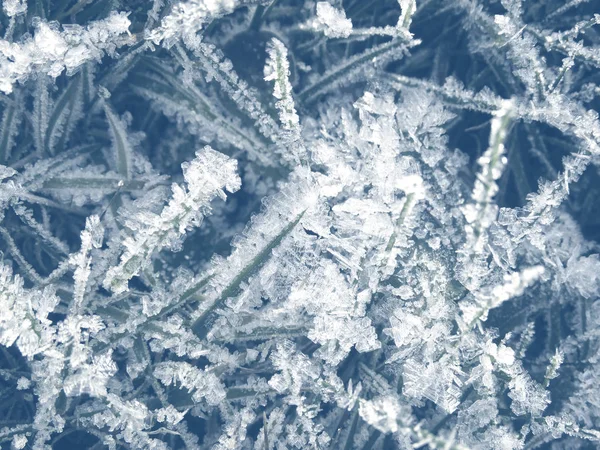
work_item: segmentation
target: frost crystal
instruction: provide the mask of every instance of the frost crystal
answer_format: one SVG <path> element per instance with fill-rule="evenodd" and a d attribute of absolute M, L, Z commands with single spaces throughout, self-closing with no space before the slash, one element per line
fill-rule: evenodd
<path fill-rule="evenodd" d="M 398 404 L 391 399 L 380 398 L 370 401 L 361 399 L 359 408 L 360 416 L 368 423 L 377 429 L 382 432 L 389 432 L 394 433 L 398 431 L 398 424 L 400 412 L 400 408 Z"/>
<path fill-rule="evenodd" d="M 285 129 L 290 130 L 296 129 L 299 125 L 299 118 L 296 111 L 292 97 L 292 87 L 289 81 L 290 70 L 287 58 L 287 50 L 283 44 L 277 39 L 272 39 L 267 50 L 269 57 L 264 71 L 266 81 L 274 81 L 274 88 L 273 95 L 278 99 L 277 106 L 279 110 L 280 121 Z"/>
<path fill-rule="evenodd" d="M 26 436 L 21 434 L 18 434 L 13 437 L 12 441 L 12 445 L 16 450 L 20 450 L 24 448 L 27 444 L 28 441 Z"/>
<path fill-rule="evenodd" d="M 2 5 L 4 11 L 7 16 L 11 18 L 20 14 L 24 14 L 27 10 L 27 4 L 25 0 L 3 0 Z"/>
<path fill-rule="evenodd" d="M 323 30 L 327 37 L 336 38 L 347 38 L 352 32 L 352 21 L 346 17 L 345 11 L 334 8 L 329 2 L 318 2 L 316 10 L 317 16 L 317 23 Z"/>
<path fill-rule="evenodd" d="M 195 33 L 201 30 L 203 26 L 209 23 L 217 17 L 230 13 L 241 3 L 240 0 L 188 0 L 175 3 L 170 13 L 162 19 L 161 25 L 148 33 L 147 38 L 158 44 L 165 40 L 169 46 L 177 39 L 182 37 L 185 39 L 191 39 Z"/>
<path fill-rule="evenodd" d="M 275 0 L 106 0 L 1 0 L 0 67 L 0 447 L 4 449 L 243 450 L 401 450 L 413 448 L 455 450 L 589 449 L 600 446 L 600 216 L 599 15 L 589 0 L 376 0 L 279 1 Z"/>
<path fill-rule="evenodd" d="M 42 21 L 38 23 L 34 36 L 21 44 L 11 43 L 0 39 L 0 54 L 3 59 L 0 65 L 0 90 L 6 93 L 12 93 L 13 85 L 18 81 L 23 82 L 32 73 L 41 73 L 56 78 L 65 70 L 69 74 L 73 74 L 86 62 L 100 59 L 106 53 L 114 56 L 116 49 L 130 42 L 129 27 L 131 23 L 126 13 L 118 13 L 114 12 L 105 19 L 91 23 L 85 27 L 74 25 L 67 27 L 61 32 L 53 25 Z"/>

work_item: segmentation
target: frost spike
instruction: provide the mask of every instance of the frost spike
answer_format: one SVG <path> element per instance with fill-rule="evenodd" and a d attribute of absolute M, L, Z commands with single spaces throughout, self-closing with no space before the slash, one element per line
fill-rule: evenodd
<path fill-rule="evenodd" d="M 416 0 L 397 0 L 401 8 L 401 14 L 398 21 L 397 28 L 403 28 L 406 30 L 408 30 L 412 21 L 412 17 L 416 11 L 417 6 L 416 5 Z"/>
<path fill-rule="evenodd" d="M 492 203 L 492 199 L 498 190 L 498 186 L 496 182 L 500 177 L 507 160 L 504 155 L 505 151 L 504 144 L 508 127 L 513 113 L 513 103 L 509 100 L 502 103 L 502 107 L 494 114 L 491 124 L 489 147 L 478 160 L 481 170 L 477 175 L 472 195 L 473 203 L 467 205 L 462 209 L 468 223 L 467 230 L 467 245 L 471 251 L 478 252 L 482 251 L 485 241 L 482 237 L 494 219 L 498 208 Z"/>
<path fill-rule="evenodd" d="M 93 248 L 98 248 L 102 245 L 102 241 L 104 230 L 100 222 L 99 216 L 91 215 L 86 220 L 85 228 L 81 233 L 81 248 L 79 252 L 71 256 L 70 263 L 76 266 L 74 273 L 74 287 L 73 302 L 70 309 L 77 314 L 80 313 L 89 276 L 91 272 L 91 252 Z"/>
<path fill-rule="evenodd" d="M 277 106 L 281 123 L 285 130 L 298 132 L 299 124 L 299 118 L 297 114 L 292 96 L 292 87 L 289 80 L 290 72 L 289 64 L 287 56 L 287 50 L 283 43 L 274 37 L 269 43 L 267 47 L 268 59 L 264 70 L 265 76 L 265 81 L 274 81 L 274 89 L 273 93 L 274 97 L 278 99 Z"/>
<path fill-rule="evenodd" d="M 283 130 L 289 134 L 290 146 L 295 157 L 299 161 L 304 160 L 307 152 L 302 142 L 301 129 L 292 94 L 292 87 L 289 79 L 290 73 L 287 50 L 283 43 L 274 37 L 269 43 L 267 47 L 268 58 L 264 69 L 265 81 L 274 81 L 273 96 L 277 99 L 276 106 L 279 111 L 279 117 Z"/>

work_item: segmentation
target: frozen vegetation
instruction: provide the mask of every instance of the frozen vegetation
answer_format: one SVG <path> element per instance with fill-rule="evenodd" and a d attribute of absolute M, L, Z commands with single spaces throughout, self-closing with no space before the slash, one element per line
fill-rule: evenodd
<path fill-rule="evenodd" d="M 0 442 L 2 449 L 274 450 L 295 449 L 599 449 L 600 445 L 600 15 L 595 0 L 4 0 L 0 17 Z"/>

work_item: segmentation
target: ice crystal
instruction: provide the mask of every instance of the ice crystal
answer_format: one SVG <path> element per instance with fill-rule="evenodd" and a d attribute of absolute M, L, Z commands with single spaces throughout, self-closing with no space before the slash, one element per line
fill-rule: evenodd
<path fill-rule="evenodd" d="M 600 240 L 598 211 L 600 18 L 591 1 L 453 0 L 325 0 L 37 1 L 3 0 L 0 18 L 0 392 L 0 447 L 18 449 L 376 449 L 475 449 L 596 448 L 599 444 Z"/>

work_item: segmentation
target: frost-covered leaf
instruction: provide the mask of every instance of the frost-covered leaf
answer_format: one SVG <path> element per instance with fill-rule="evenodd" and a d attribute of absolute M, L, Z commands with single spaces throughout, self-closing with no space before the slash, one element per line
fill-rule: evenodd
<path fill-rule="evenodd" d="M 0 71 L 0 90 L 6 93 L 11 93 L 14 85 L 17 81 L 23 82 L 33 73 L 39 73 L 56 78 L 66 69 L 67 74 L 72 74 L 86 62 L 100 59 L 105 53 L 114 54 L 117 48 L 130 42 L 129 27 L 131 23 L 126 13 L 118 13 L 114 12 L 105 19 L 90 23 L 85 27 L 73 25 L 62 31 L 58 30 L 56 26 L 43 21 L 39 21 L 33 37 L 26 40 L 21 44 L 0 40 L 0 54 L 3 59 Z"/>
<path fill-rule="evenodd" d="M 176 246 L 187 230 L 200 225 L 204 216 L 210 212 L 210 201 L 217 196 L 226 199 L 224 189 L 230 192 L 238 191 L 241 182 L 237 172 L 237 162 L 207 146 L 196 153 L 196 159 L 182 165 L 184 179 L 187 184 L 183 186 L 172 184 L 173 196 L 159 215 L 148 212 L 139 212 L 141 216 L 126 223 L 133 234 L 124 241 L 125 251 L 121 257 L 119 265 L 109 269 L 103 284 L 118 293 L 126 290 L 128 281 L 150 264 L 153 254 L 161 249 Z"/>

